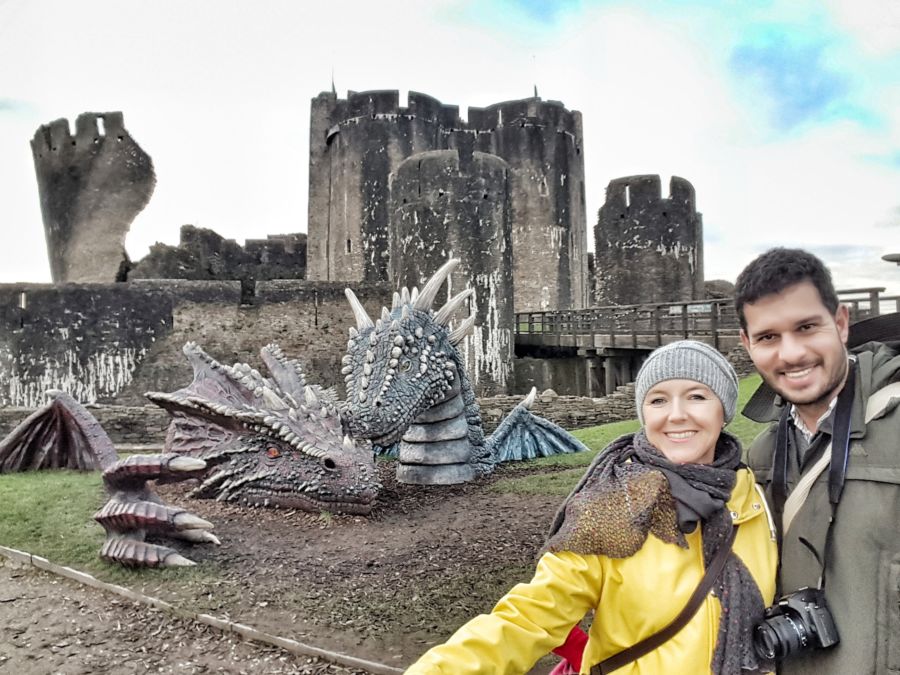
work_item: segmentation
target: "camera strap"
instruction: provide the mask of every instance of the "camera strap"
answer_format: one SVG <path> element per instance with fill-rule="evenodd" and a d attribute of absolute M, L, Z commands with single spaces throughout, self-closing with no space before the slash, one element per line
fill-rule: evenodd
<path fill-rule="evenodd" d="M 800 538 L 801 543 L 808 547 L 822 567 L 819 588 L 824 587 L 827 561 L 831 548 L 832 534 L 837 512 L 837 508 L 845 484 L 849 458 L 850 432 L 853 402 L 855 397 L 856 365 L 852 359 L 848 364 L 846 381 L 838 396 L 835 409 L 831 443 L 825 450 L 830 456 L 827 461 L 829 466 L 828 491 L 831 510 L 824 551 L 821 557 L 806 539 Z M 791 522 L 784 523 L 785 503 L 787 499 L 787 483 L 790 437 L 790 407 L 785 405 L 778 424 L 773 462 L 773 478 L 772 493 L 780 549 L 785 530 Z M 813 477 L 825 469 L 825 465 L 821 460 L 807 470 Z M 791 509 L 790 520 L 799 507 Z M 795 489 L 801 489 L 802 478 Z M 802 489 L 808 491 L 809 486 L 804 485 Z"/>

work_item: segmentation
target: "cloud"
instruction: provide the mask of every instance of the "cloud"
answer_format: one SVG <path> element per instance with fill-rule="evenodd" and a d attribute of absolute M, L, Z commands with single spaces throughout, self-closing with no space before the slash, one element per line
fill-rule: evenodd
<path fill-rule="evenodd" d="M 851 3 L 844 0 L 827 0 L 826 5 L 836 21 L 842 28 L 855 37 L 861 49 L 872 56 L 881 56 L 900 52 L 900 4 L 893 0 L 855 0 Z"/>
<path fill-rule="evenodd" d="M 897 205 L 886 214 L 884 218 L 875 222 L 873 228 L 884 229 L 900 228 L 900 205 Z"/>
<path fill-rule="evenodd" d="M 761 90 L 771 101 L 773 121 L 778 130 L 787 131 L 807 123 L 832 121 L 842 119 L 851 120 L 868 126 L 877 123 L 877 118 L 873 113 L 850 100 L 851 89 L 849 76 L 837 70 L 829 61 L 830 40 L 804 38 L 796 26 L 768 25 L 755 28 L 749 37 L 733 48 L 730 59 L 730 66 L 735 76 Z"/>

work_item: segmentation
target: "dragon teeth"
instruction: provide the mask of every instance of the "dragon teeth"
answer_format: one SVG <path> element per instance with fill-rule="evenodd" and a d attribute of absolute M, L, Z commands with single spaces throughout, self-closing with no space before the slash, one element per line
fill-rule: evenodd
<path fill-rule="evenodd" d="M 352 365 L 352 357 L 348 354 L 347 354 L 342 357 L 342 365 L 346 366 L 351 365 Z"/>
<path fill-rule="evenodd" d="M 344 376 L 345 375 L 352 373 L 353 367 L 349 365 L 342 367 L 341 372 Z"/>

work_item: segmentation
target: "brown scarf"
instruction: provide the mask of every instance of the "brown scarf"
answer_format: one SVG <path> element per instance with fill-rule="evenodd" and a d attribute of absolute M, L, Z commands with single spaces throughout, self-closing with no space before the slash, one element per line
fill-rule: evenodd
<path fill-rule="evenodd" d="M 598 454 L 579 483 L 557 512 L 544 550 L 553 552 L 568 551 L 581 554 L 599 554 L 614 558 L 630 557 L 640 550 L 650 532 L 664 542 L 687 548 L 684 533 L 692 532 L 700 521 L 705 565 L 710 564 L 720 543 L 726 539 L 733 527 L 726 503 L 734 487 L 741 454 L 740 443 L 731 434 L 720 433 L 713 462 L 709 464 L 673 464 L 649 443 L 642 431 L 618 439 Z M 714 675 L 734 675 L 772 670 L 774 665 L 759 661 L 752 647 L 753 628 L 762 617 L 765 607 L 758 586 L 742 561 L 732 552 L 714 587 L 722 608 L 712 668 Z"/>

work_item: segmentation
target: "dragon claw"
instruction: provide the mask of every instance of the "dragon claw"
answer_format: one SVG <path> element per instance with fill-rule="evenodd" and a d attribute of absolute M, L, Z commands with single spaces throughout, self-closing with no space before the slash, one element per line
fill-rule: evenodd
<path fill-rule="evenodd" d="M 117 563 L 127 567 L 173 567 L 194 566 L 196 563 L 184 557 L 173 549 L 167 547 L 145 542 L 127 535 L 114 535 L 109 537 L 101 550 L 100 555 L 104 560 Z"/>

